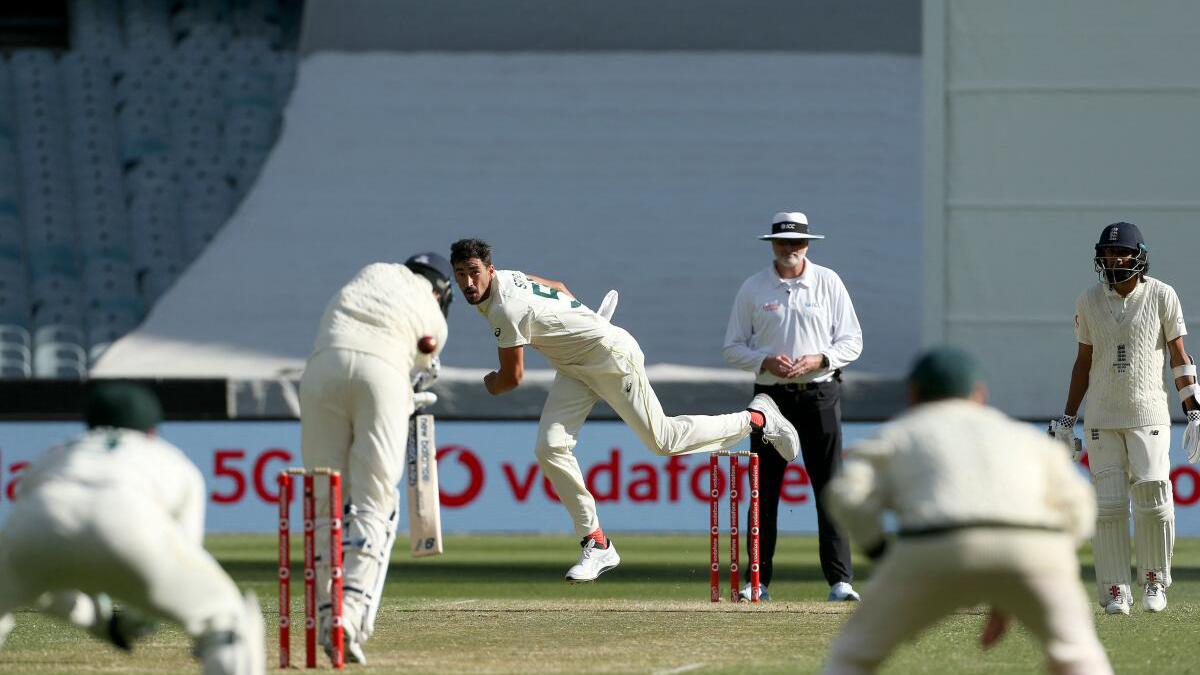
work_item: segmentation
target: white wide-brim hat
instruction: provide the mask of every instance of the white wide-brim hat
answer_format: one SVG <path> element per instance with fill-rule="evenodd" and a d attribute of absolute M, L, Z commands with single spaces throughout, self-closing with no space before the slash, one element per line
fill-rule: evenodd
<path fill-rule="evenodd" d="M 807 218 L 805 214 L 800 212 L 779 212 L 773 218 L 771 233 L 758 237 L 763 240 L 780 239 L 823 239 L 824 235 L 810 232 Z"/>

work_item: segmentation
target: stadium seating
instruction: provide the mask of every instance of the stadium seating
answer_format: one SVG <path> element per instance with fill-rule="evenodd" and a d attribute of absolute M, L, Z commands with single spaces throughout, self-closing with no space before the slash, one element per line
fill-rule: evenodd
<path fill-rule="evenodd" d="M 127 0 L 117 3 L 71 0 L 71 50 L 60 55 L 48 50 L 19 49 L 0 61 L 0 378 L 79 378 L 109 344 L 137 326 L 144 314 L 217 233 L 252 184 L 277 135 L 280 115 L 294 79 L 296 57 L 285 45 L 287 31 L 299 22 L 299 2 L 272 0 Z"/>

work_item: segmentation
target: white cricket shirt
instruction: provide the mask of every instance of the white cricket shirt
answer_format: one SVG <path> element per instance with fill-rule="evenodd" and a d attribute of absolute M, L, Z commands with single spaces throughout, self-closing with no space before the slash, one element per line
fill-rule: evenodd
<path fill-rule="evenodd" d="M 1086 428 L 1117 429 L 1170 424 L 1169 397 L 1164 380 L 1166 342 L 1187 334 L 1181 306 L 1173 287 L 1147 276 L 1128 296 L 1123 297 L 1104 284 L 1097 284 L 1086 291 L 1077 299 L 1075 320 L 1077 341 L 1092 346 L 1093 350 L 1083 417 Z"/>
<path fill-rule="evenodd" d="M 365 267 L 333 296 L 327 305 L 317 331 L 314 352 L 327 348 L 340 348 L 372 354 L 403 370 L 428 366 L 428 362 L 444 348 L 447 337 L 447 324 L 428 280 L 402 264 L 376 263 Z M 420 354 L 416 342 L 423 336 L 433 336 L 437 342 L 436 350 L 430 355 Z"/>
<path fill-rule="evenodd" d="M 177 448 L 164 440 L 131 429 L 95 428 L 49 449 L 39 456 L 27 470 L 18 486 L 18 497 L 40 493 L 52 504 L 56 495 L 65 501 L 92 491 L 115 490 L 139 495 L 160 506 L 180 527 L 185 536 L 199 545 L 203 539 L 206 496 L 203 477 L 198 468 Z"/>
<path fill-rule="evenodd" d="M 1092 485 L 1075 470 L 1062 446 L 1028 424 L 1016 422 L 995 409 L 960 398 L 918 405 L 882 427 L 876 435 L 847 450 L 844 466 L 825 491 L 826 502 L 852 537 L 868 548 L 883 537 L 883 512 L 893 512 L 901 530 L 926 530 L 986 523 L 1060 530 L 1080 542 L 1090 536 L 1094 528 L 1095 502 Z"/>
<path fill-rule="evenodd" d="M 612 325 L 576 299 L 553 288 L 548 288 L 530 280 L 523 272 L 510 270 L 497 270 L 493 279 L 488 298 L 475 306 L 486 317 L 499 347 L 504 348 L 529 345 L 538 350 L 555 366 L 571 365 L 578 356 L 604 343 L 613 333 Z"/>
<path fill-rule="evenodd" d="M 792 279 L 780 279 L 773 264 L 745 280 L 737 294 L 730 316 L 723 351 L 726 361 L 737 368 L 757 373 L 756 383 L 766 385 L 794 382 L 826 381 L 831 379 L 833 370 L 844 367 L 858 358 L 862 349 L 862 331 L 847 290 L 839 276 L 832 270 L 808 259 L 802 276 Z M 789 381 L 760 368 L 764 359 L 775 354 L 784 354 L 794 358 L 809 354 L 826 354 L 830 366 Z"/>

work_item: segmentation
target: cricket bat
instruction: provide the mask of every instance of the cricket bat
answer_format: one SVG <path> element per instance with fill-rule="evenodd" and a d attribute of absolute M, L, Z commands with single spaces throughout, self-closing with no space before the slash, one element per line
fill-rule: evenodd
<path fill-rule="evenodd" d="M 435 428 L 434 416 L 430 414 L 414 414 L 410 419 L 408 444 L 406 454 L 407 498 L 411 551 L 413 558 L 443 554 L 443 543 L 440 516 L 440 505 L 436 455 Z"/>

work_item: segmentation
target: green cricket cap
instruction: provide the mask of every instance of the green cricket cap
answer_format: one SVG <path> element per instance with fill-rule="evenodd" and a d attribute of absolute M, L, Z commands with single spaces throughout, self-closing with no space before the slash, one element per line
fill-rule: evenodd
<path fill-rule="evenodd" d="M 945 345 L 933 348 L 923 354 L 916 360 L 908 377 L 908 381 L 915 388 L 918 401 L 928 401 L 940 399 L 969 396 L 983 379 L 982 371 L 976 359 L 963 349 L 953 346 Z"/>
<path fill-rule="evenodd" d="M 90 387 L 86 399 L 85 420 L 88 428 L 101 427 L 126 428 L 146 432 L 156 427 L 162 421 L 162 408 L 156 395 L 147 387 L 129 382 L 101 382 Z"/>

